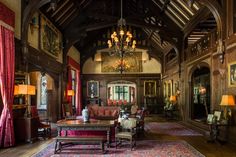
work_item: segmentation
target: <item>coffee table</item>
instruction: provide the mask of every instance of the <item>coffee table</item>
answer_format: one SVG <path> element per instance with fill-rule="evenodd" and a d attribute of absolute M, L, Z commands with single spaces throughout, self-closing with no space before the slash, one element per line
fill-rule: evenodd
<path fill-rule="evenodd" d="M 65 135 L 62 137 L 66 137 L 67 135 L 67 131 L 74 130 L 97 131 L 106 131 L 107 133 L 107 144 L 108 148 L 110 144 L 110 137 L 111 127 L 114 127 L 115 123 L 113 120 L 97 120 L 93 119 L 86 123 L 82 122 L 84 121 L 80 119 L 69 120 L 63 119 L 64 120 L 60 120 L 56 123 L 57 127 L 58 135 L 60 137 L 62 136 L 61 133 L 63 129 L 65 131 Z"/>

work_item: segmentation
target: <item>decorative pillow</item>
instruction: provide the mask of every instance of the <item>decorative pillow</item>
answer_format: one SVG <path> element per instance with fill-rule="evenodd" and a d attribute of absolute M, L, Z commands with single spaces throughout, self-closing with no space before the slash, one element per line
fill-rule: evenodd
<path fill-rule="evenodd" d="M 107 102 L 108 102 L 108 106 L 112 105 L 112 100 L 108 99 Z"/>
<path fill-rule="evenodd" d="M 113 100 L 113 105 L 117 105 L 117 101 L 115 100 Z"/>
<path fill-rule="evenodd" d="M 111 112 L 108 108 L 106 111 L 105 109 L 105 114 L 103 115 L 107 116 L 111 116 Z"/>
<path fill-rule="evenodd" d="M 104 116 L 105 112 L 105 110 L 103 108 L 99 108 L 98 111 L 98 116 Z"/>
<path fill-rule="evenodd" d="M 89 113 L 90 117 L 94 117 L 95 115 L 93 110 L 89 110 Z"/>
<path fill-rule="evenodd" d="M 113 118 L 114 117 L 117 117 L 118 113 L 117 109 L 116 111 L 115 109 L 112 113 Z"/>

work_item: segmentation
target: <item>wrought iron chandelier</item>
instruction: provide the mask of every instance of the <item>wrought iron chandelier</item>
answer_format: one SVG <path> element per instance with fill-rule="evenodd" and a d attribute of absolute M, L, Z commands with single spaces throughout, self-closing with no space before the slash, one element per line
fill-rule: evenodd
<path fill-rule="evenodd" d="M 125 71 L 129 70 L 130 68 L 130 66 L 127 61 L 122 58 L 120 60 L 116 61 L 114 65 L 113 64 L 114 71 L 117 71 L 121 73 L 121 74 Z"/>
<path fill-rule="evenodd" d="M 108 46 L 110 50 L 110 54 L 112 55 L 117 54 L 122 58 L 123 58 L 125 53 L 130 53 L 134 51 L 136 47 L 136 40 L 133 40 L 133 36 L 130 31 L 127 31 L 126 26 L 126 22 L 124 18 L 123 20 L 123 1 L 121 0 L 121 17 L 118 21 L 118 25 L 117 32 L 115 30 L 111 35 L 111 39 L 108 40 Z"/>

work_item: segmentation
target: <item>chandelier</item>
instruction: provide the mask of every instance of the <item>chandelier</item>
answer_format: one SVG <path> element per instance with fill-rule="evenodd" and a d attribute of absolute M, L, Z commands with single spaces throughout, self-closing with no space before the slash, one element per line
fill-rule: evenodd
<path fill-rule="evenodd" d="M 130 31 L 127 31 L 125 25 L 126 27 L 126 22 L 124 18 L 123 20 L 123 12 L 122 3 L 123 1 L 121 0 L 121 17 L 118 21 L 118 25 L 117 32 L 115 30 L 111 35 L 111 39 L 108 40 L 108 46 L 110 50 L 110 53 L 111 55 L 118 54 L 122 59 L 125 53 L 130 53 L 134 51 L 136 47 L 136 40 L 132 40 L 133 36 Z"/>
<path fill-rule="evenodd" d="M 123 73 L 123 71 L 125 71 L 129 70 L 131 66 L 129 65 L 127 61 L 125 61 L 122 57 L 119 61 L 118 59 L 113 66 L 114 71 L 120 71 L 118 72 Z"/>

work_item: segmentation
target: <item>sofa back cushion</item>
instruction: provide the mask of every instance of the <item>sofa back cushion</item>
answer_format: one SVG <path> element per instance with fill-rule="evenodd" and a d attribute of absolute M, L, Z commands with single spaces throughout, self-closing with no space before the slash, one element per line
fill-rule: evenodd
<path fill-rule="evenodd" d="M 98 110 L 98 111 L 97 115 L 100 116 L 104 116 L 105 114 L 105 109 L 103 107 L 99 107 Z"/>
<path fill-rule="evenodd" d="M 107 109 L 105 109 L 104 117 L 105 116 L 111 116 L 111 110 Z"/>

